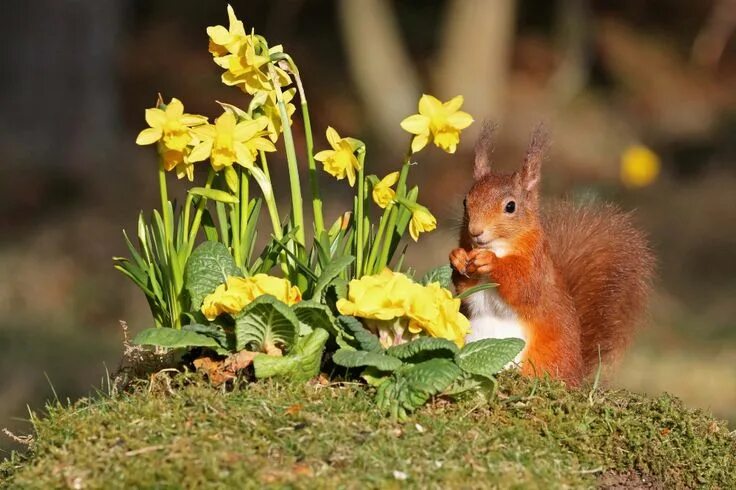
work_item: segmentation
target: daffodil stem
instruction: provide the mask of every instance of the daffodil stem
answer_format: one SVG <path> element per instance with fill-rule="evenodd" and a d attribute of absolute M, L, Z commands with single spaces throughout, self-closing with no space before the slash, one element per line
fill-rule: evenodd
<path fill-rule="evenodd" d="M 184 256 L 185 260 L 191 255 L 196 237 L 198 233 L 201 222 L 202 215 L 207 202 L 206 198 L 202 196 L 197 206 L 186 245 L 186 253 Z M 214 180 L 215 174 L 214 170 L 210 170 L 204 187 L 209 190 Z"/>
<path fill-rule="evenodd" d="M 363 219 L 364 213 L 365 192 L 364 187 L 365 187 L 364 168 L 365 151 L 363 150 L 358 154 L 357 158 L 359 163 L 358 176 L 358 191 L 355 214 L 356 258 L 355 277 L 360 278 L 363 271 L 364 239 L 365 229 L 365 224 Z"/>
<path fill-rule="evenodd" d="M 250 244 L 245 244 L 245 234 L 248 226 L 249 212 L 249 176 L 239 168 L 240 194 L 240 245 L 244 250 L 240 251 L 242 265 L 245 265 L 245 250 L 250 249 Z"/>
<path fill-rule="evenodd" d="M 303 203 L 301 191 L 298 165 L 289 118 L 283 98 L 283 94 L 279 83 L 278 76 L 273 65 L 270 65 L 271 75 L 271 79 L 273 83 L 282 124 L 284 145 L 286 151 L 289 174 L 291 197 L 291 220 L 292 224 L 295 229 L 295 235 L 298 243 L 303 247 L 306 245 L 303 215 Z"/>
<path fill-rule="evenodd" d="M 381 247 L 381 253 L 376 268 L 380 270 L 387 266 L 390 259 L 391 246 L 394 238 L 394 233 L 398 216 L 398 210 L 394 205 L 389 213 L 387 226 L 385 230 L 385 235 L 384 242 Z M 406 192 L 406 183 L 410 166 L 411 156 L 410 150 L 404 160 L 400 173 L 399 180 L 397 186 L 397 200 L 403 198 Z"/>
<path fill-rule="evenodd" d="M 393 203 L 389 203 L 385 209 L 380 220 L 378 229 L 371 246 L 371 249 L 366 268 L 364 272 L 367 274 L 374 274 L 378 272 L 374 267 L 376 262 L 378 252 L 381 248 L 380 244 L 382 240 L 384 231 L 385 230 L 389 215 L 393 206 Z"/>
<path fill-rule="evenodd" d="M 263 168 L 263 178 L 259 177 L 256 172 L 252 172 L 256 180 L 260 187 L 265 200 L 272 224 L 274 235 L 277 239 L 281 240 L 283 237 L 282 227 L 280 217 L 274 197 L 269 174 L 267 170 L 268 168 L 265 152 L 261 151 L 260 154 L 261 163 Z M 266 181 L 262 182 L 264 178 Z"/>
<path fill-rule="evenodd" d="M 165 170 L 163 165 L 163 161 L 161 161 L 158 172 L 159 182 L 159 187 L 161 200 L 162 212 L 164 219 L 164 232 L 166 236 L 166 243 L 169 244 L 173 243 L 173 232 L 170 228 L 170 224 L 174 220 L 169 215 L 170 208 L 169 205 Z"/>
<path fill-rule="evenodd" d="M 304 123 L 304 128 L 308 161 L 310 186 L 311 188 L 312 200 L 315 228 L 315 236 L 319 241 L 324 231 L 323 205 L 319 191 L 318 174 L 313 153 L 313 138 L 307 101 L 299 77 L 295 74 L 300 92 L 302 114 Z"/>

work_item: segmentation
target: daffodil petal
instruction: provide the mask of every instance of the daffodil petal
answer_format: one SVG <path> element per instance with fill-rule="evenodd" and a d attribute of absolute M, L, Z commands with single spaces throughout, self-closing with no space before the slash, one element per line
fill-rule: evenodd
<path fill-rule="evenodd" d="M 262 137 L 258 137 L 253 139 L 248 142 L 248 146 L 249 146 L 258 150 L 271 152 L 276 150 L 276 148 L 272 142 Z"/>
<path fill-rule="evenodd" d="M 157 108 L 145 109 L 145 119 L 147 123 L 150 127 L 155 128 L 162 128 L 166 121 L 166 115 L 164 111 Z"/>
<path fill-rule="evenodd" d="M 208 158 L 212 152 L 213 140 L 209 139 L 205 140 L 194 147 L 189 154 L 188 159 L 191 162 L 197 162 L 202 161 Z"/>
<path fill-rule="evenodd" d="M 383 186 L 387 187 L 391 187 L 397 183 L 399 179 L 400 173 L 401 172 L 396 171 L 387 175 L 380 181 L 380 185 Z"/>
<path fill-rule="evenodd" d="M 338 150 L 339 148 L 340 137 L 336 130 L 332 127 L 328 127 L 326 131 L 326 136 L 327 140 L 331 146 L 334 150 Z"/>
<path fill-rule="evenodd" d="M 411 145 L 412 153 L 416 153 L 423 149 L 427 144 L 429 140 L 429 133 L 427 132 L 415 136 L 412 140 Z"/>
<path fill-rule="evenodd" d="M 416 135 L 421 134 L 428 131 L 430 123 L 430 117 L 420 114 L 414 114 L 404 119 L 400 124 L 401 128 L 410 133 Z"/>
<path fill-rule="evenodd" d="M 162 136 L 162 130 L 159 128 L 146 128 L 139 133 L 136 140 L 136 144 L 141 145 L 148 145 L 154 143 L 159 140 Z"/>
<path fill-rule="evenodd" d="M 230 33 L 224 26 L 219 25 L 207 27 L 206 31 L 210 39 L 215 43 L 222 46 L 228 43 L 230 39 Z"/>
<path fill-rule="evenodd" d="M 431 118 L 439 112 L 443 110 L 443 106 L 442 102 L 435 97 L 427 94 L 423 94 L 419 101 L 418 107 L 419 109 L 419 113 L 428 117 Z"/>
<path fill-rule="evenodd" d="M 184 110 L 184 106 L 180 100 L 176 98 L 172 98 L 170 102 L 167 106 L 165 112 L 167 117 L 172 118 L 180 118 L 183 114 Z"/>
<path fill-rule="evenodd" d="M 207 122 L 207 118 L 203 116 L 197 115 L 188 114 L 184 114 L 180 120 L 184 125 L 189 126 L 195 126 L 203 124 Z"/>
<path fill-rule="evenodd" d="M 417 227 L 414 221 L 415 220 L 411 220 L 409 224 L 409 229 L 411 238 L 416 242 L 418 241 L 418 237 L 419 233 L 417 229 Z"/>
<path fill-rule="evenodd" d="M 459 130 L 465 129 L 473 123 L 474 119 L 466 112 L 459 111 L 453 113 L 448 116 L 447 121 L 450 125 Z"/>
<path fill-rule="evenodd" d="M 458 111 L 464 102 L 464 98 L 461 94 L 442 104 L 448 112 L 454 112 Z"/>
<path fill-rule="evenodd" d="M 323 162 L 333 156 L 335 152 L 335 150 L 323 150 L 314 155 L 314 159 L 318 161 Z"/>
<path fill-rule="evenodd" d="M 254 159 L 253 153 L 242 143 L 235 143 L 234 148 L 236 156 L 236 162 L 247 168 L 253 167 Z"/>

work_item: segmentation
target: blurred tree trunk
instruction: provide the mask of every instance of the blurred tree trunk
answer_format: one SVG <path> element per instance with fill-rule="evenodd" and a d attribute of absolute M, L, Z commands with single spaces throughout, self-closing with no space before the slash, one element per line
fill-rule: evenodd
<path fill-rule="evenodd" d="M 593 35 L 591 31 L 594 21 L 591 15 L 587 0 L 562 0 L 559 4 L 556 31 L 558 50 L 561 54 L 561 61 L 551 80 L 551 87 L 556 103 L 559 107 L 566 105 L 585 88 L 588 82 L 590 71 L 590 62 L 593 39 Z"/>
<path fill-rule="evenodd" d="M 122 0 L 45 0 L 19 1 L 4 2 L 3 14 L 0 18 L 0 31 L 7 49 L 0 51 L 0 62 L 3 68 L 0 82 L 0 151 L 4 156 L 23 165 L 48 166 L 104 164 L 103 156 L 109 153 L 118 126 L 117 95 L 117 50 L 121 28 Z"/>
<path fill-rule="evenodd" d="M 340 0 L 338 4 L 343 37 L 353 78 L 362 98 L 374 130 L 388 148 L 399 148 L 406 145 L 407 137 L 398 128 L 399 122 L 408 115 L 416 112 L 416 104 L 420 90 L 411 59 L 406 51 L 394 13 L 388 0 Z"/>
<path fill-rule="evenodd" d="M 465 96 L 465 104 L 464 108 L 479 119 L 487 117 L 499 122 L 503 117 L 504 105 L 503 103 L 510 70 L 510 59 L 513 46 L 513 36 L 515 29 L 515 0 L 452 0 L 448 2 L 434 82 L 436 89 L 436 95 L 444 100 L 459 94 Z M 469 128 L 469 136 L 463 139 L 466 145 L 471 145 L 475 135 L 480 129 L 481 124 L 475 124 Z"/>

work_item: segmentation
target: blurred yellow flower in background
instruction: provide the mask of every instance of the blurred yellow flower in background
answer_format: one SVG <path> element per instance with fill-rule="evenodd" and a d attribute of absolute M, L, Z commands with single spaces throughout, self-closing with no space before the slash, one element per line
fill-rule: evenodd
<path fill-rule="evenodd" d="M 422 206 L 416 205 L 412 212 L 412 216 L 409 225 L 410 234 L 414 241 L 418 241 L 419 234 L 423 232 L 428 232 L 434 230 L 437 224 L 436 219 L 428 210 L 428 209 Z"/>
<path fill-rule="evenodd" d="M 194 147 L 189 157 L 192 162 L 201 161 L 209 157 L 214 171 L 219 171 L 236 163 L 248 168 L 253 166 L 259 150 L 266 151 L 275 151 L 276 149 L 272 142 L 265 138 L 265 129 L 268 124 L 267 118 L 263 117 L 237 122 L 236 115 L 227 110 L 215 120 L 215 124 L 198 127 L 194 133 L 203 140 Z"/>
<path fill-rule="evenodd" d="M 246 278 L 233 276 L 229 276 L 224 284 L 217 287 L 213 293 L 204 298 L 201 311 L 209 320 L 213 320 L 221 314 L 237 315 L 246 306 L 258 297 L 268 293 L 289 306 L 301 301 L 301 293 L 299 289 L 291 284 L 287 279 L 279 278 L 265 274 L 257 274 Z"/>
<path fill-rule="evenodd" d="M 621 155 L 620 168 L 620 178 L 624 185 L 631 188 L 642 187 L 649 185 L 658 177 L 661 166 L 660 160 L 657 154 L 645 146 L 641 145 L 634 145 L 627 148 Z"/>
<path fill-rule="evenodd" d="M 338 180 L 342 180 L 347 176 L 350 185 L 354 186 L 356 178 L 356 171 L 360 169 L 360 163 L 355 154 L 356 150 L 364 145 L 359 140 L 347 137 L 342 139 L 335 129 L 328 127 L 326 131 L 326 138 L 333 150 L 323 150 L 314 155 L 314 159 L 323 163 L 324 169 L 326 172 L 332 175 Z"/>
<path fill-rule="evenodd" d="M 377 205 L 382 208 L 386 208 L 394 199 L 396 194 L 392 187 L 398 182 L 400 173 L 397 171 L 389 174 L 382 179 L 373 187 L 372 196 Z"/>
<path fill-rule="evenodd" d="M 411 143 L 412 152 L 416 153 L 425 147 L 431 138 L 435 145 L 449 153 L 454 153 L 459 142 L 461 130 L 465 129 L 473 123 L 473 118 L 467 113 L 459 110 L 464 100 L 462 96 L 457 96 L 444 103 L 431 95 L 423 94 L 418 105 L 419 112 L 404 119 L 401 123 L 401 127 L 406 131 L 415 135 Z"/>

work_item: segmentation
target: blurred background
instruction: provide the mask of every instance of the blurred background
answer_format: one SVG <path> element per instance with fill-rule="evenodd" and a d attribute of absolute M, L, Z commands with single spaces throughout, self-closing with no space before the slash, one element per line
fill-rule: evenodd
<path fill-rule="evenodd" d="M 460 93 L 476 122 L 488 117 L 499 122 L 493 164 L 510 171 L 520 164 L 532 128 L 541 120 L 550 127 L 554 142 L 544 172 L 545 195 L 614 201 L 636 214 L 637 222 L 648 232 L 659 259 L 657 284 L 647 325 L 607 383 L 654 395 L 668 390 L 690 404 L 736 422 L 736 17 L 735 0 L 617 0 L 587 2 L 582 0 L 337 0 L 232 0 L 238 16 L 273 44 L 282 43 L 299 65 L 310 101 L 317 150 L 327 147 L 322 133 L 327 124 L 367 142 L 370 171 L 381 175 L 398 167 L 408 141 L 398 122 L 415 111 L 419 94 L 427 91 L 445 100 Z M 9 0 L 0 20 L 0 287 L 0 425 L 21 433 L 29 431 L 27 406 L 38 410 L 48 398 L 74 399 L 92 392 L 119 363 L 122 334 L 118 320 L 126 320 L 134 332 L 152 324 L 143 295 L 112 267 L 111 257 L 126 254 L 120 228 L 133 229 L 138 212 L 158 206 L 155 152 L 134 145 L 136 133 L 145 127 L 144 108 L 153 106 L 157 92 L 182 99 L 188 112 L 218 116 L 217 99 L 247 107 L 247 98 L 236 89 L 223 86 L 207 48 L 206 25 L 227 24 L 225 2 L 193 0 Z M 411 177 L 422 190 L 420 198 L 439 218 L 439 229 L 412 247 L 409 256 L 419 272 L 444 261 L 455 244 L 462 196 L 470 184 L 473 141 L 479 122 L 463 134 L 462 146 L 454 156 L 432 148 L 419 154 L 420 167 Z M 328 216 L 333 219 L 351 204 L 348 186 L 323 174 L 331 190 L 327 197 Z M 13 447 L 5 438 L 0 449 Z"/>

